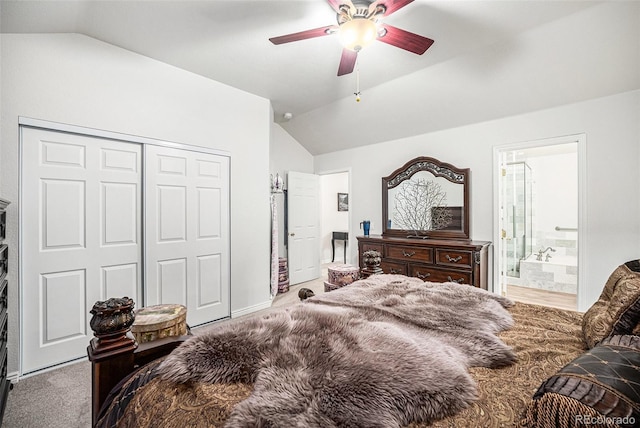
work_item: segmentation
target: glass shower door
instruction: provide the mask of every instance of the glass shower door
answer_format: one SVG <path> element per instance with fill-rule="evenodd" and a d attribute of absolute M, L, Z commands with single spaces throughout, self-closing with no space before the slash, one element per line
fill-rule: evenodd
<path fill-rule="evenodd" d="M 527 258 L 532 252 L 532 189 L 531 168 L 524 162 L 512 162 L 505 165 L 504 180 L 504 212 L 503 235 L 505 239 L 506 253 L 506 276 L 520 278 L 520 261 Z"/>

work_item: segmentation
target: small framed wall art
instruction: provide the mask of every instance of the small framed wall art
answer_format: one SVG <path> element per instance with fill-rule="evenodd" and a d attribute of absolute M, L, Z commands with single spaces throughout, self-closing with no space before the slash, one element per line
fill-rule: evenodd
<path fill-rule="evenodd" d="M 349 204 L 348 199 L 348 194 L 346 193 L 338 193 L 338 211 L 348 211 Z"/>

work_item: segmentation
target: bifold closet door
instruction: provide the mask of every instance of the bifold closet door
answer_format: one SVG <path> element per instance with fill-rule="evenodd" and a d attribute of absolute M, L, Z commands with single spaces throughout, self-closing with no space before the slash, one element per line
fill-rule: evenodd
<path fill-rule="evenodd" d="M 187 306 L 187 323 L 193 326 L 230 316 L 230 270 L 229 201 L 229 157 L 152 145 L 145 145 L 145 286 L 146 304 L 177 303 Z"/>
<path fill-rule="evenodd" d="M 25 374 L 60 363 L 86 356 L 86 349 L 92 336 L 89 311 L 96 301 L 114 297 L 129 296 L 139 303 L 141 295 L 141 145 L 42 129 L 22 127 L 21 216 L 21 263 L 22 359 L 21 372 Z"/>

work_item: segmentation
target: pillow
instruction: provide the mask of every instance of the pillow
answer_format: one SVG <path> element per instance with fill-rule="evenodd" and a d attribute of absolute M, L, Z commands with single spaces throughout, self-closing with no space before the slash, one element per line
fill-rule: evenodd
<path fill-rule="evenodd" d="M 636 427 L 640 422 L 640 337 L 633 335 L 615 335 L 605 339 L 596 346 L 578 357 L 561 369 L 554 375 L 542 383 L 524 412 L 519 426 L 532 428 L 537 427 L 571 427 L 594 426 L 607 427 L 611 426 Z"/>
<path fill-rule="evenodd" d="M 584 340 L 590 349 L 607 336 L 617 334 L 628 334 L 640 332 L 638 325 L 640 318 L 640 259 L 626 263 L 616 268 L 607 281 L 599 298 L 587 311 L 583 317 L 582 329 Z"/>

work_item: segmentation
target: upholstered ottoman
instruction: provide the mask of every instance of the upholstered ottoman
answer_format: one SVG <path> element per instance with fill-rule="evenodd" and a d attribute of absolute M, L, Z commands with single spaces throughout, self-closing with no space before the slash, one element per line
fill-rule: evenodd
<path fill-rule="evenodd" d="M 354 266 L 345 264 L 329 266 L 328 271 L 328 281 L 324 281 L 324 291 L 326 292 L 334 290 L 350 284 L 359 279 L 359 269 Z"/>
<path fill-rule="evenodd" d="M 187 310 L 185 306 L 176 304 L 161 304 L 142 308 L 136 311 L 134 323 L 131 327 L 131 330 L 138 343 L 150 342 L 159 339 L 172 336 L 179 336 L 187 334 L 187 327 L 186 320 Z"/>

